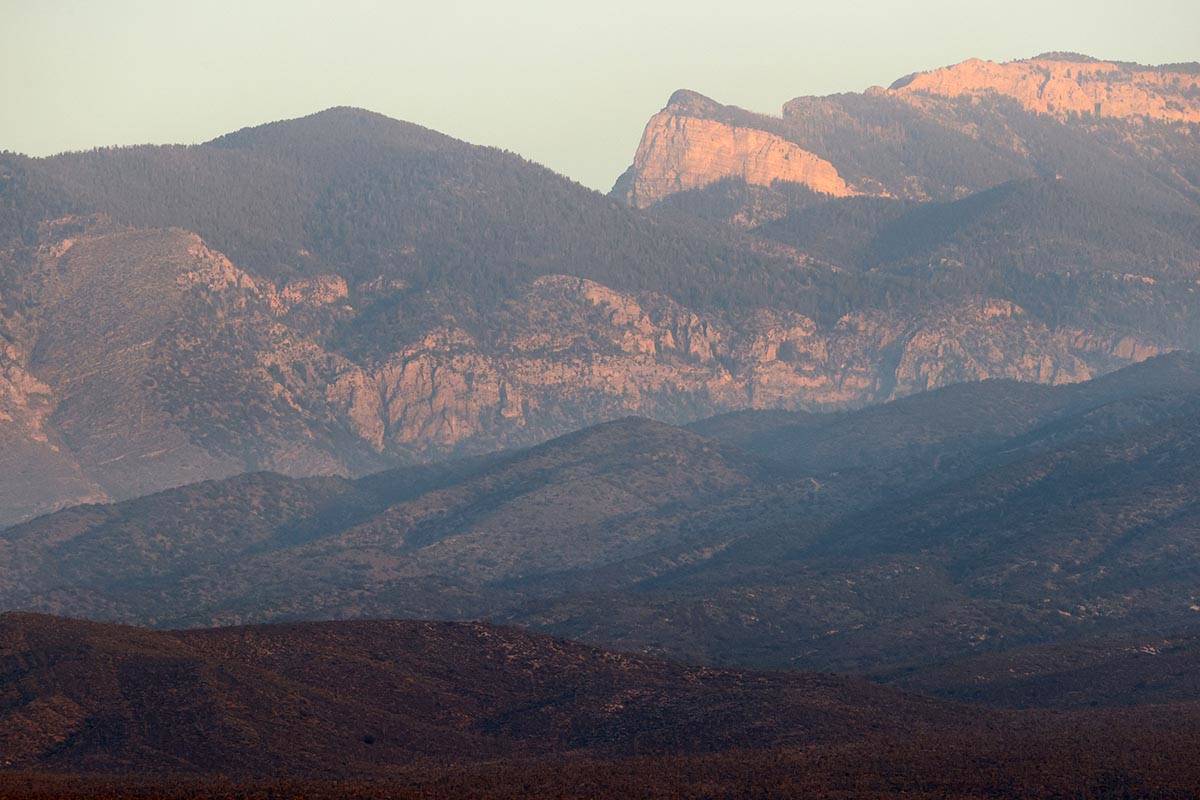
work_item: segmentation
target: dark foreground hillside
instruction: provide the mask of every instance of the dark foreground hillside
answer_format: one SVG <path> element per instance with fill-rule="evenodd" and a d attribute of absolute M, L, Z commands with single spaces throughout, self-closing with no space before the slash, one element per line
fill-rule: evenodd
<path fill-rule="evenodd" d="M 906 689 L 963 701 L 1015 708 L 1050 707 L 1068 709 L 1185 703 L 1200 701 L 1200 632 L 1194 628 L 1165 635 L 1149 633 L 1133 636 L 1109 636 L 1023 647 L 997 653 L 981 654 L 951 661 L 922 670 L 901 670 L 880 677 Z"/>
<path fill-rule="evenodd" d="M 248 781 L 219 777 L 166 776 L 129 779 L 106 776 L 77 776 L 18 773 L 6 774 L 0 788 L 1 800 L 291 800 L 416 800 L 554 798 L 569 800 L 716 798 L 809 798 L 816 800 L 977 800 L 1018 797 L 1033 800 L 1141 798 L 1148 800 L 1190 800 L 1195 797 L 1200 778 L 1191 750 L 1196 738 L 1173 739 L 1174 730 L 1157 733 L 1148 721 L 1106 736 L 1107 731 L 1029 730 L 1021 743 L 997 736 L 961 741 L 919 736 L 905 742 L 870 740 L 840 748 L 742 751 L 702 756 L 593 760 L 545 759 L 534 761 L 505 761 L 462 768 L 403 769 L 383 779 L 314 780 L 300 778 Z"/>
<path fill-rule="evenodd" d="M 412 622 L 348 622 L 163 632 L 29 615 L 0 616 L 0 798 L 182 798 L 717 797 L 914 798 L 975 797 L 1193 797 L 1200 788 L 1200 706 L 1194 703 L 1069 712 L 989 710 L 933 700 L 836 676 L 758 673 L 693 668 L 623 655 L 485 625 Z"/>
<path fill-rule="evenodd" d="M 737 747 L 764 748 L 850 741 L 862 733 L 966 725 L 971 716 L 959 707 L 898 692 L 857 679 L 809 674 L 770 674 L 685 667 L 480 624 L 361 621 L 163 632 L 32 615 L 11 614 L 0 617 L 0 747 L 6 767 L 83 771 L 176 771 L 340 777 L 380 774 L 401 765 L 476 762 L 497 758 L 571 753 L 598 757 L 715 752 Z"/>

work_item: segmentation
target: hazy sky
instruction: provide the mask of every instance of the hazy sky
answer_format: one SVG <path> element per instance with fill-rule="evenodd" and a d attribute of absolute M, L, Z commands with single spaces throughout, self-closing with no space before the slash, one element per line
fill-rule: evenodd
<path fill-rule="evenodd" d="M 972 56 L 1006 60 L 1056 48 L 1145 63 L 1200 60 L 1200 0 L 1028 0 L 884 2 L 756 0 L 597 0 L 580 4 L 566 0 L 431 0 L 424 2 L 257 0 L 0 0 L 0 148 L 39 155 L 106 144 L 198 142 L 238 127 L 305 114 L 334 105 L 358 105 L 479 143 L 509 148 L 596 188 L 607 189 L 629 161 L 645 122 L 677 87 L 691 88 L 724 102 L 774 114 L 792 96 L 855 90 Z"/>

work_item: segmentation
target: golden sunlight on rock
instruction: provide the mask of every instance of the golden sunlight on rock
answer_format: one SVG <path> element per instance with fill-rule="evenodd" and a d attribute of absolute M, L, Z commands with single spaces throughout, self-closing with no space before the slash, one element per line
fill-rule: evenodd
<path fill-rule="evenodd" d="M 714 120 L 685 116 L 670 106 L 649 121 L 636 155 L 633 168 L 634 176 L 628 199 L 635 206 L 644 208 L 676 192 L 701 188 L 723 178 L 737 177 L 753 185 L 768 186 L 776 181 L 799 183 L 815 191 L 837 197 L 858 194 L 841 176 L 831 163 L 774 134 L 752 128 L 732 126 Z"/>
<path fill-rule="evenodd" d="M 1167 122 L 1200 122 L 1200 75 L 1163 68 L 1135 67 L 1118 63 L 1050 55 L 1027 60 L 999 63 L 972 58 L 959 64 L 914 75 L 893 84 L 892 91 L 902 97 L 929 95 L 949 97 L 1000 95 L 1014 99 L 1029 111 L 1063 117 L 1071 113 L 1118 118 L 1144 117 Z"/>

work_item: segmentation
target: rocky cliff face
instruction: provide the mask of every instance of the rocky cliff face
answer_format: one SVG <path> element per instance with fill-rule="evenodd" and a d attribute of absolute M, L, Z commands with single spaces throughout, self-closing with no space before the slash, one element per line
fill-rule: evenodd
<path fill-rule="evenodd" d="M 53 390 L 29 371 L 27 353 L 14 344 L 0 339 L 0 470 L 4 475 L 4 487 L 0 494 L 3 510 L 0 514 L 0 521 L 19 519 L 50 511 L 63 504 L 101 502 L 109 497 L 94 481 L 90 480 L 49 422 L 56 403 Z"/>
<path fill-rule="evenodd" d="M 903 78 L 889 88 L 873 87 L 862 94 L 796 98 L 785 103 L 781 117 L 750 113 L 681 89 L 664 108 L 650 120 L 629 170 L 618 181 L 612 193 L 639 207 L 647 207 L 670 196 L 700 189 L 726 178 L 737 178 L 752 186 L 770 186 L 777 181 L 795 183 L 832 198 L 866 194 L 922 200 L 956 198 L 1007 180 L 1044 174 L 1048 160 L 1061 160 L 1061 152 L 1040 152 L 1047 145 L 1031 135 L 1030 125 L 993 101 L 1013 102 L 1022 111 L 1083 127 L 1113 122 L 1136 126 L 1118 131 L 1123 145 L 1144 156 L 1179 158 L 1171 149 L 1183 148 L 1185 158 L 1195 159 L 1194 135 L 1186 126 L 1200 122 L 1200 67 L 1189 65 L 1153 67 L 1049 53 L 1032 59 L 1002 63 L 976 59 Z M 1164 130 L 1135 127 L 1146 121 L 1160 122 L 1182 139 L 1163 151 Z M 763 217 L 750 214 L 752 224 Z"/>
<path fill-rule="evenodd" d="M 1064 117 L 1072 113 L 1093 117 L 1143 118 L 1166 122 L 1200 123 L 1200 73 L 1169 67 L 1149 67 L 1053 54 L 1003 64 L 974 58 L 949 67 L 916 74 L 892 84 L 891 92 L 918 103 L 921 96 L 962 97 L 984 97 L 993 94 L 1013 99 L 1028 111 Z"/>
<path fill-rule="evenodd" d="M 1006 375 L 1045 382 L 1080 380 L 1110 357 L 1137 359 L 1153 350 L 1196 347 L 1195 274 L 1200 263 L 1196 115 L 1200 107 L 1200 66 L 1145 67 L 1060 54 L 1002 64 L 973 60 L 856 94 L 794 98 L 777 118 L 748 112 L 681 90 L 650 122 L 630 168 L 612 193 L 642 207 L 732 224 L 765 252 L 788 252 L 799 262 L 820 264 L 847 284 L 895 282 L 882 303 L 854 301 L 836 323 L 792 319 L 778 309 L 755 316 L 774 320 L 731 346 L 736 363 L 749 364 L 745 403 L 787 406 L 787 398 L 803 395 L 808 403 L 852 404 L 981 377 Z M 793 169 L 801 160 L 763 157 L 793 147 L 826 166 L 822 175 Z M 1177 319 L 1173 331 L 1149 335 L 1154 319 Z M 927 289 L 929 299 L 910 304 L 894 298 Z M 1178 298 L 1189 308 L 1178 313 L 1167 310 Z M 1135 325 L 1112 324 L 1118 316 Z"/>
<path fill-rule="evenodd" d="M 703 100 L 688 92 L 676 93 L 666 108 L 650 119 L 638 148 L 625 191 L 625 199 L 636 207 L 645 208 L 676 192 L 701 188 L 721 179 L 735 177 L 753 185 L 769 186 L 776 181 L 797 183 L 817 192 L 837 197 L 858 194 L 828 161 L 771 132 L 730 124 L 702 116 L 706 110 Z"/>
<path fill-rule="evenodd" d="M 396 341 L 382 358 L 355 359 L 324 341 L 319 314 L 350 319 L 359 312 L 338 275 L 277 286 L 244 271 L 190 232 L 128 229 L 100 219 L 66 219 L 44 226 L 37 259 L 21 289 L 34 300 L 19 321 L 26 345 L 6 344 L 0 380 L 0 430 L 31 481 L 6 482 L 0 503 L 9 522 L 62 504 L 136 495 L 190 481 L 264 467 L 290 474 L 361 473 L 391 463 L 533 443 L 587 424 L 634 413 L 677 422 L 738 408 L 828 409 L 854 407 L 964 380 L 1003 377 L 1052 383 L 1072 382 L 1160 351 L 1165 343 L 1121 334 L 1048 328 L 1009 301 L 983 298 L 929 308 L 921 313 L 855 312 L 826 325 L 798 313 L 761 308 L 721 314 L 689 308 L 661 294 L 621 292 L 587 279 L 554 274 L 537 279 L 493 316 L 486 339 L 447 315 L 409 341 Z M 71 333 L 85 327 L 92 333 L 82 342 Z M 59 478 L 38 481 L 49 470 Z"/>
<path fill-rule="evenodd" d="M 380 452 L 449 449 L 463 443 L 529 442 L 570 428 L 572 418 L 596 420 L 632 413 L 676 421 L 737 408 L 829 409 L 858 406 L 962 381 L 1001 377 L 1048 383 L 1080 382 L 1113 365 L 1158 353 L 1162 344 L 1115 335 L 1094 340 L 1070 329 L 1050 329 L 1007 300 L 983 299 L 932 309 L 923 314 L 854 313 L 827 327 L 799 314 L 758 309 L 734 317 L 700 314 L 660 296 L 636 296 L 617 292 L 593 282 L 566 276 L 549 276 L 538 280 L 508 311 L 496 346 L 489 347 L 449 325 L 403 348 L 375 367 L 353 366 L 338 376 L 326 392 L 331 404 L 359 436 Z"/>

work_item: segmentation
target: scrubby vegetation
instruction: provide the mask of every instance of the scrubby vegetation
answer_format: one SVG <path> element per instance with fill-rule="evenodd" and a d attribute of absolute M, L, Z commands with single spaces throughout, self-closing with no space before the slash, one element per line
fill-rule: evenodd
<path fill-rule="evenodd" d="M 1193 755 L 1200 744 L 1200 717 L 1193 703 L 1067 712 L 991 710 L 933 701 L 838 677 L 700 670 L 600 651 L 489 626 L 386 622 L 292 625 L 168 633 L 12 615 L 0 618 L 0 641 L 13 664 L 0 687 L 22 695 L 0 707 L 0 735 L 6 763 L 0 770 L 0 799 L 197 798 L 251 800 L 294 798 L 721 798 L 808 797 L 838 800 L 882 798 L 1188 798 L 1200 787 L 1200 770 Z"/>

